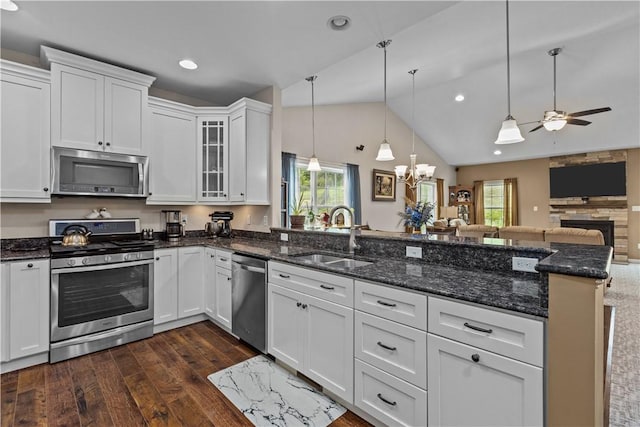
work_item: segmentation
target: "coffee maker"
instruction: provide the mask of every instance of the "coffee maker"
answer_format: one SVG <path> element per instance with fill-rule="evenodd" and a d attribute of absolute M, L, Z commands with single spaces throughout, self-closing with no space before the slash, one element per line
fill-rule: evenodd
<path fill-rule="evenodd" d="M 178 242 L 184 234 L 184 226 L 182 222 L 182 216 L 181 211 L 177 210 L 163 210 L 165 217 L 165 232 L 166 240 L 170 242 Z"/>
<path fill-rule="evenodd" d="M 209 215 L 211 217 L 211 221 L 219 224 L 217 236 L 224 237 L 231 237 L 232 232 L 230 223 L 234 216 L 233 212 L 229 211 L 216 211 Z"/>

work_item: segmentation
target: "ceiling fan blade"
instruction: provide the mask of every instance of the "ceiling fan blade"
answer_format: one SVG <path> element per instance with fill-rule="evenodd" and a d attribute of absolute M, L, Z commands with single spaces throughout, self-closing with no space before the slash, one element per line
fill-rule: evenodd
<path fill-rule="evenodd" d="M 600 108 L 582 111 L 569 114 L 570 117 L 578 117 L 588 115 L 595 114 L 603 112 L 611 111 L 611 107 L 603 107 L 605 108 Z"/>
<path fill-rule="evenodd" d="M 537 120 L 539 121 L 533 121 L 521 123 L 517 124 L 519 125 L 526 125 L 536 123 L 541 123 L 541 121 Z"/>
<path fill-rule="evenodd" d="M 579 119 L 571 118 L 567 118 L 567 124 L 577 125 L 584 126 L 588 125 L 592 122 L 588 121 Z"/>
<path fill-rule="evenodd" d="M 529 133 L 533 132 L 537 130 L 538 130 L 544 126 L 542 125 L 540 125 L 536 127 L 529 131 Z"/>

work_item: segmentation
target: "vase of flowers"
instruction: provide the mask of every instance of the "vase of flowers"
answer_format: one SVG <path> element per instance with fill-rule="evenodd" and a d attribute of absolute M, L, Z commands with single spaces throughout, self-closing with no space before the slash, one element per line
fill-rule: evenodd
<path fill-rule="evenodd" d="M 433 216 L 434 205 L 432 203 L 419 201 L 415 202 L 405 197 L 406 205 L 404 212 L 398 212 L 401 218 L 400 223 L 407 227 L 411 227 L 414 231 L 414 233 L 420 233 L 423 228 L 426 232 L 426 225 Z"/>

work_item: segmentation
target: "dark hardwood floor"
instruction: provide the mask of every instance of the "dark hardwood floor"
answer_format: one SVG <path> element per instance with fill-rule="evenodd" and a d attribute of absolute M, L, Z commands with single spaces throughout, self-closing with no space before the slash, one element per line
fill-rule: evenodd
<path fill-rule="evenodd" d="M 54 364 L 44 364 L 1 375 L 1 426 L 147 426 L 165 425 L 178 426 L 251 426 L 250 422 L 206 378 L 209 374 L 251 358 L 259 353 L 207 321 L 155 335 L 151 338 Z M 337 427 L 370 425 L 349 411 L 331 425 Z"/>

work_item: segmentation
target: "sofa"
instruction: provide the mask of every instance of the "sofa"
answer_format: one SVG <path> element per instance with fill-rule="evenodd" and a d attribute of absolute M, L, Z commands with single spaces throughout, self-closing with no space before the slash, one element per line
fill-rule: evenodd
<path fill-rule="evenodd" d="M 562 243 L 600 245 L 605 245 L 604 237 L 601 231 L 597 230 L 576 228 L 562 227 L 544 228 L 525 226 L 509 226 L 498 228 L 499 227 L 475 224 L 469 225 L 458 225 L 456 235 L 463 237 L 473 237 L 477 238 L 492 237 L 498 237 L 504 239 L 527 241 L 540 241 Z"/>
<path fill-rule="evenodd" d="M 554 228 L 545 229 L 544 240 L 548 242 L 569 243 L 580 244 L 601 245 L 605 245 L 604 237 L 601 231 L 597 230 L 565 227 L 558 227 Z"/>
<path fill-rule="evenodd" d="M 459 225 L 456 234 L 461 237 L 488 238 L 496 237 L 498 233 L 498 227 L 484 225 L 474 224 L 468 225 Z"/>
<path fill-rule="evenodd" d="M 544 237 L 545 229 L 536 227 L 524 226 L 507 226 L 499 229 L 498 237 L 504 239 L 518 240 L 533 241 L 544 241 Z"/>

